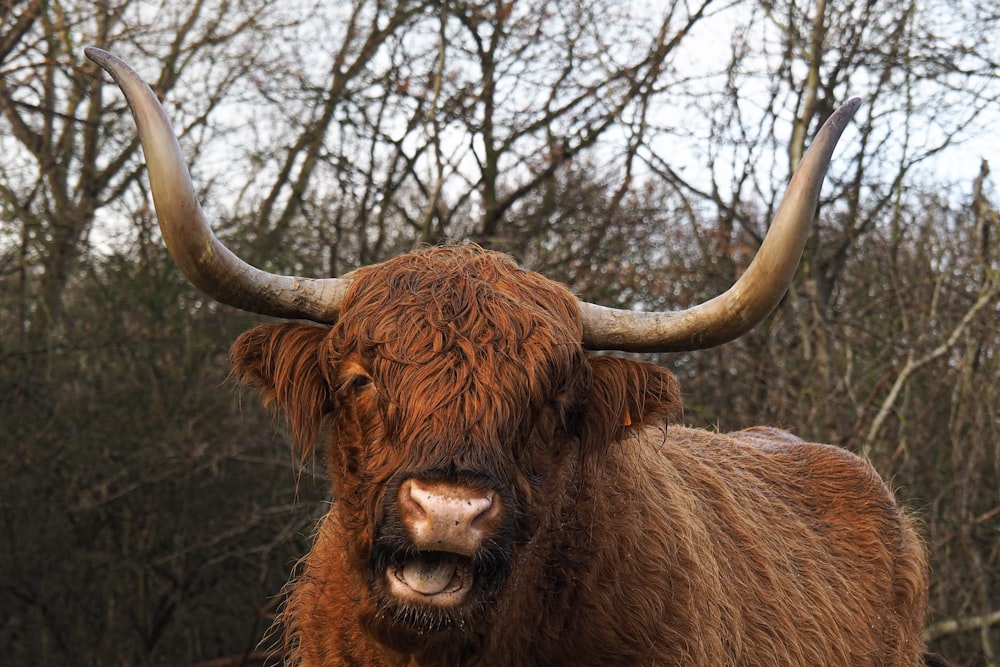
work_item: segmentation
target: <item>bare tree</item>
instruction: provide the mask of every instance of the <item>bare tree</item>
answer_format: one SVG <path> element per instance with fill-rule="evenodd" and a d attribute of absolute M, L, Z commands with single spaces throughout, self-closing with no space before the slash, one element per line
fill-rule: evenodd
<path fill-rule="evenodd" d="M 207 302 L 184 284 L 160 246 L 131 119 L 117 91 L 82 58 L 83 45 L 100 45 L 127 59 L 151 84 L 167 106 L 217 232 L 259 266 L 283 272 L 335 275 L 424 243 L 470 239 L 506 251 L 599 302 L 666 309 L 696 303 L 726 287 L 754 254 L 788 176 L 818 126 L 841 100 L 859 94 L 866 102 L 833 167 L 798 281 L 777 314 L 745 339 L 720 350 L 663 359 L 681 377 L 688 421 L 731 428 L 767 421 L 866 453 L 925 516 L 935 569 L 933 641 L 955 660 L 996 662 L 1000 459 L 996 196 L 986 163 L 961 165 L 953 177 L 937 165 L 953 146 L 974 139 L 981 119 L 997 102 L 996 9 L 988 2 L 709 1 L 664 4 L 602 0 L 437 0 L 131 2 L 26 2 L 0 4 L 0 431 L 0 462 L 5 466 L 0 545 L 0 635 L 15 663 L 38 664 L 69 660 L 106 664 L 259 659 L 256 649 L 291 558 L 307 548 L 307 527 L 321 503 L 292 504 L 311 490 L 261 413 L 228 400 L 224 349 L 247 319 Z M 103 574 L 80 577 L 76 563 Z"/>
<path fill-rule="evenodd" d="M 315 506 L 291 504 L 295 484 L 290 457 L 272 447 L 265 421 L 254 435 L 219 388 L 225 377 L 225 346 L 236 331 L 176 277 L 152 230 L 135 133 L 125 105 L 82 54 L 83 45 L 94 44 L 117 51 L 145 69 L 157 92 L 174 100 L 171 107 L 194 156 L 214 136 L 211 113 L 244 82 L 253 63 L 241 57 L 264 33 L 292 26 L 274 2 L 153 4 L 127 2 L 3 4 L 0 55 L 0 297 L 0 458 L 5 472 L 0 536 L 0 641 L 11 664 L 134 664 L 218 654 L 259 640 L 261 629 L 247 638 L 261 603 L 281 587 L 291 555 L 301 552 Z M 231 493 L 223 481 L 229 477 L 256 491 L 250 498 Z"/>

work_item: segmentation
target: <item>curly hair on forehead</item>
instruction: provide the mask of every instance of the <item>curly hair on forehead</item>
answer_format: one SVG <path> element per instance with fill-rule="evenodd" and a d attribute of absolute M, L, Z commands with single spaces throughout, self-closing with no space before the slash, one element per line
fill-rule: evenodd
<path fill-rule="evenodd" d="M 443 334 L 453 334 L 454 338 L 440 338 L 441 342 L 464 340 L 480 345 L 496 344 L 515 351 L 533 335 L 559 342 L 578 342 L 583 339 L 578 302 L 568 289 L 538 274 L 519 267 L 511 257 L 472 245 L 429 248 L 355 271 L 352 287 L 344 299 L 341 320 L 361 323 L 348 325 L 341 336 L 360 345 L 380 344 L 385 350 L 404 349 L 407 360 L 418 350 L 427 355 L 433 354 L 423 346 L 391 345 L 394 340 L 412 324 Z"/>
<path fill-rule="evenodd" d="M 564 287 L 517 266 L 512 258 L 471 245 L 454 248 L 431 248 L 355 272 L 355 288 L 348 294 L 340 321 L 330 343 L 338 356 L 355 351 L 373 359 L 373 370 L 394 400 L 386 424 L 388 434 L 407 441 L 421 441 L 478 438 L 523 439 L 526 434 L 509 431 L 526 428 L 544 402 L 588 381 L 578 305 L 572 294 Z"/>

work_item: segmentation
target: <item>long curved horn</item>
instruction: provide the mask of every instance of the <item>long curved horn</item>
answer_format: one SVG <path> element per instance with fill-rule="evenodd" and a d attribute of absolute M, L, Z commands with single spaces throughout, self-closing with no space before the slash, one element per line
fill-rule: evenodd
<path fill-rule="evenodd" d="M 757 254 L 746 271 L 728 291 L 706 302 L 682 311 L 641 312 L 609 308 L 581 301 L 585 346 L 590 349 L 656 352 L 686 351 L 709 348 L 734 340 L 751 329 L 773 310 L 784 295 L 797 269 L 817 205 L 821 187 L 836 143 L 860 104 L 856 97 L 840 107 L 822 127 L 794 174 L 769 230 Z"/>
<path fill-rule="evenodd" d="M 198 201 L 187 166 L 172 127 L 156 96 L 140 77 L 122 60 L 100 49 L 87 47 L 84 54 L 109 73 L 121 89 L 132 111 L 146 158 L 150 185 L 161 232 L 171 256 L 192 283 L 217 301 L 246 311 L 282 318 L 301 318 L 323 323 L 333 323 L 350 281 L 343 278 L 313 279 L 271 274 L 249 265 L 234 254 L 217 239 L 207 222 Z"/>

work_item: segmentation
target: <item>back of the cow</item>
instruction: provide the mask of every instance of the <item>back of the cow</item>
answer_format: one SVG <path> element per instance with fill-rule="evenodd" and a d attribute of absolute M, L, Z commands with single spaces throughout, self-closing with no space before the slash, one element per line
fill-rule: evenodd
<path fill-rule="evenodd" d="M 611 632 L 604 628 L 580 628 L 612 642 L 649 635 L 649 651 L 632 664 L 683 665 L 802 665 L 919 667 L 926 664 L 922 635 L 927 607 L 928 574 L 924 548 L 911 522 L 870 465 L 840 448 L 804 443 L 782 432 L 762 429 L 727 435 L 671 426 L 664 431 L 650 428 L 605 462 L 597 495 L 604 508 L 592 515 L 591 535 L 608 535 L 607 558 L 594 554 L 596 571 L 585 583 L 595 601 L 622 600 L 614 621 L 625 631 Z M 582 600 L 577 609 L 586 613 L 589 605 Z"/>
<path fill-rule="evenodd" d="M 884 656 L 874 652 L 871 664 L 862 660 L 858 664 L 891 665 L 948 665 L 939 657 L 926 654 L 923 640 L 928 604 L 929 572 L 925 548 L 912 519 L 898 504 L 893 494 L 869 462 L 844 449 L 828 445 L 807 443 L 784 431 L 758 427 L 730 435 L 740 444 L 745 443 L 799 479 L 793 481 L 784 476 L 783 488 L 788 490 L 787 503 L 804 511 L 820 537 L 820 544 L 827 543 L 839 562 L 857 572 L 851 578 L 853 588 L 868 587 L 871 597 L 868 616 L 856 619 L 856 624 L 873 628 L 884 626 Z M 777 473 L 765 467 L 763 474 L 770 480 Z M 885 595 L 885 586 L 891 583 L 891 597 Z"/>

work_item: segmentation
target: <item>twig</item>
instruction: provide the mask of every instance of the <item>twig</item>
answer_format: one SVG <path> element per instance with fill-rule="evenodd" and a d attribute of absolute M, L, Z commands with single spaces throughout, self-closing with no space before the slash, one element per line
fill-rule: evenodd
<path fill-rule="evenodd" d="M 968 617 L 959 619 L 951 619 L 939 622 L 927 627 L 924 633 L 924 640 L 929 642 L 944 636 L 962 633 L 992 626 L 1000 623 L 1000 609 L 993 612 L 979 616 Z"/>

